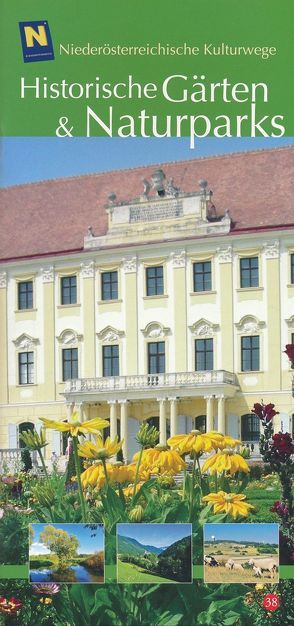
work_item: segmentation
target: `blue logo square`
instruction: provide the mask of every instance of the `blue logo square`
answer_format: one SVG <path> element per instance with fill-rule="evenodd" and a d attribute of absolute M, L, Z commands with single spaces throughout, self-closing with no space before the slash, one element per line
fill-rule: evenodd
<path fill-rule="evenodd" d="M 54 53 L 52 40 L 48 23 L 46 20 L 41 20 L 37 21 L 33 21 L 19 22 L 20 33 L 22 45 L 24 62 L 30 62 L 54 60 Z"/>

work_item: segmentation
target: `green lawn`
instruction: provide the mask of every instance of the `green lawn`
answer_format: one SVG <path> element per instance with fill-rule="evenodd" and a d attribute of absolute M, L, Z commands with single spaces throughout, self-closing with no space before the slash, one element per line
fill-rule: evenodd
<path fill-rule="evenodd" d="M 122 562 L 118 558 L 118 582 L 121 583 L 168 583 L 177 582 L 173 580 L 161 577 L 155 574 L 149 573 L 144 570 L 138 566 L 134 564 Z"/>
<path fill-rule="evenodd" d="M 253 505 L 255 508 L 255 510 L 251 512 L 250 521 L 261 522 L 279 522 L 279 517 L 274 513 L 270 511 L 275 501 L 279 500 L 281 494 L 280 489 L 275 487 L 272 492 L 265 489 L 268 486 L 272 486 L 265 483 L 263 489 L 261 486 L 257 487 L 249 484 L 244 493 L 247 498 L 247 502 Z"/>

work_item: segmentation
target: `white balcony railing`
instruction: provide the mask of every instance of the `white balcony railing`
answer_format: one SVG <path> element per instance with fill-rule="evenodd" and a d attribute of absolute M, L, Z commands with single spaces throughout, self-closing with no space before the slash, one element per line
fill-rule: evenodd
<path fill-rule="evenodd" d="M 95 392 L 104 392 L 116 390 L 119 391 L 147 390 L 151 388 L 164 388 L 197 387 L 209 385 L 221 384 L 236 385 L 236 379 L 235 374 L 222 370 L 215 370 L 211 371 L 206 371 L 171 373 L 109 377 L 91 378 L 85 378 L 68 380 L 65 384 L 65 388 L 64 393 Z"/>

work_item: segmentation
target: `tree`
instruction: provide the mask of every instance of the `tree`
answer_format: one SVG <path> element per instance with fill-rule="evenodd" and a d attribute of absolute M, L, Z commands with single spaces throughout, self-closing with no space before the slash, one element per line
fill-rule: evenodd
<path fill-rule="evenodd" d="M 64 570 L 71 564 L 72 560 L 77 554 L 77 550 L 79 543 L 77 537 L 70 535 L 64 530 L 55 528 L 55 527 L 48 524 L 40 534 L 40 540 L 49 548 L 52 553 L 56 555 L 58 562 L 58 570 Z"/>

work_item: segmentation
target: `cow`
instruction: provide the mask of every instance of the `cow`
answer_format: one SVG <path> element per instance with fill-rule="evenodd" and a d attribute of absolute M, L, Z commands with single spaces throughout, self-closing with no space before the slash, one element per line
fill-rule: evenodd
<path fill-rule="evenodd" d="M 274 578 L 276 573 L 277 567 L 276 562 L 271 558 L 265 558 L 263 559 L 250 559 L 248 562 L 249 565 L 256 568 L 262 572 L 269 572 L 271 578 Z M 257 576 L 259 575 L 259 571 L 257 575 L 256 570 L 254 570 Z"/>
<path fill-rule="evenodd" d="M 213 567 L 221 565 L 219 563 L 213 556 L 209 555 L 208 556 L 204 555 L 204 564 Z"/>
<path fill-rule="evenodd" d="M 255 574 L 256 577 L 260 577 L 262 576 L 262 572 L 260 567 L 253 566 L 253 570 Z"/>
<path fill-rule="evenodd" d="M 243 570 L 243 567 L 241 563 L 236 562 L 232 559 L 229 559 L 225 565 L 225 567 L 226 567 L 231 570 L 232 569 Z"/>

